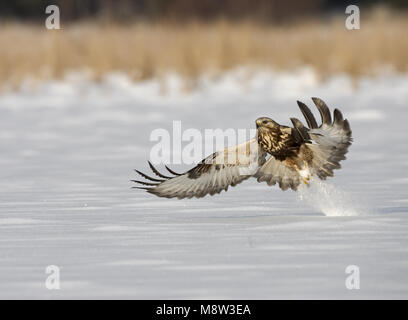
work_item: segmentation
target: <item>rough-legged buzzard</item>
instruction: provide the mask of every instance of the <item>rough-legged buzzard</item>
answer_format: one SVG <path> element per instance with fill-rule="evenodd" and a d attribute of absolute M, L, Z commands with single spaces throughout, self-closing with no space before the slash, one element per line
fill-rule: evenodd
<path fill-rule="evenodd" d="M 202 197 L 208 194 L 213 195 L 234 186 L 251 177 L 256 177 L 258 182 L 265 182 L 270 186 L 277 183 L 282 190 L 292 189 L 296 191 L 300 183 L 308 184 L 310 177 L 315 176 L 323 180 L 329 176 L 333 176 L 333 170 L 340 168 L 340 161 L 346 159 L 345 155 L 352 141 L 350 125 L 339 110 L 335 109 L 333 113 L 333 120 L 329 109 L 320 98 L 312 98 L 321 116 L 322 123 L 319 127 L 310 109 L 303 103 L 298 101 L 298 105 L 306 120 L 308 127 L 304 126 L 301 121 L 295 118 L 290 119 L 294 127 L 280 125 L 270 118 L 264 117 L 256 119 L 257 134 L 255 138 L 238 145 L 226 148 L 209 156 L 200 162 L 197 166 L 186 172 L 181 174 L 175 172 L 166 166 L 172 176 L 163 175 L 149 162 L 150 168 L 158 178 L 153 178 L 137 170 L 136 172 L 151 182 L 131 180 L 147 187 L 136 187 L 161 197 L 174 198 L 172 197 L 183 198 Z"/>

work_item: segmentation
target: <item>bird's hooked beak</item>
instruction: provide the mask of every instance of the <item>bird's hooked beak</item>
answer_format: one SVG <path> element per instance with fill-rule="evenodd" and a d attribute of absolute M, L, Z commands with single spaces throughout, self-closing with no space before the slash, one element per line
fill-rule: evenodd
<path fill-rule="evenodd" d="M 261 120 L 256 120 L 256 126 L 258 129 L 261 124 Z"/>

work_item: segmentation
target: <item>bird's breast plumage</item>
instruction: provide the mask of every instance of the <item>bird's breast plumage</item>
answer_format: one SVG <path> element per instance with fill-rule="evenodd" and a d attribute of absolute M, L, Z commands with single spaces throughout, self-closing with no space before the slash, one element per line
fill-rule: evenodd
<path fill-rule="evenodd" d="M 267 152 L 272 155 L 277 159 L 282 160 L 289 156 L 293 156 L 298 149 L 298 147 L 291 134 L 290 128 L 283 128 L 278 127 L 274 128 L 258 128 L 258 142 L 263 149 Z"/>

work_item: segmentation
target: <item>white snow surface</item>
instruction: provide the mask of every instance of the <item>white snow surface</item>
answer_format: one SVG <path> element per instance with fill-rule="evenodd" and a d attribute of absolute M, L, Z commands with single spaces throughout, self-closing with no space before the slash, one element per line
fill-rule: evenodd
<path fill-rule="evenodd" d="M 183 299 L 277 299 L 308 298 L 313 299 L 408 298 L 408 126 L 408 74 L 396 74 L 353 81 L 341 75 L 319 82 L 312 71 L 305 69 L 294 73 L 256 72 L 248 79 L 245 70 L 237 70 L 216 78 L 202 77 L 193 91 L 183 92 L 183 83 L 176 75 L 169 75 L 165 80 L 134 83 L 121 74 L 113 74 L 101 82 L 92 82 L 77 76 L 33 86 L 27 83 L 15 91 L 3 91 L 0 95 L 0 298 L 26 298 L 47 299 L 70 298 Z M 304 121 L 295 100 L 304 101 L 318 115 L 310 97 L 321 97 L 332 109 L 338 107 L 351 124 L 354 140 L 342 169 L 335 172 L 335 177 L 323 182 L 313 179 L 309 188 L 303 187 L 299 192 L 283 191 L 252 179 L 216 196 L 190 200 L 162 199 L 132 187 L 130 180 L 137 178 L 134 167 L 149 173 L 147 162 L 151 147 L 156 143 L 149 140 L 151 131 L 159 127 L 171 130 L 173 120 L 181 120 L 183 129 L 254 128 L 256 118 L 267 115 L 282 124 L 290 124 L 289 117 L 296 117 Z M 360 272 L 360 290 L 348 290 L 345 285 L 347 265 L 358 265 Z M 47 265 L 60 267 L 60 290 L 48 290 L 45 285 Z M 169 164 L 174 170 L 182 171 L 192 166 Z"/>

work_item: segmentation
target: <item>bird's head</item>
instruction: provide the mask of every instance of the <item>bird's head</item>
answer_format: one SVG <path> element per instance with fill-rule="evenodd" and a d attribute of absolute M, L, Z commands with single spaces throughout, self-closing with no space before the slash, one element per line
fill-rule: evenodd
<path fill-rule="evenodd" d="M 256 125 L 257 129 L 261 128 L 270 129 L 277 128 L 279 125 L 273 120 L 267 117 L 261 117 L 256 120 Z"/>

